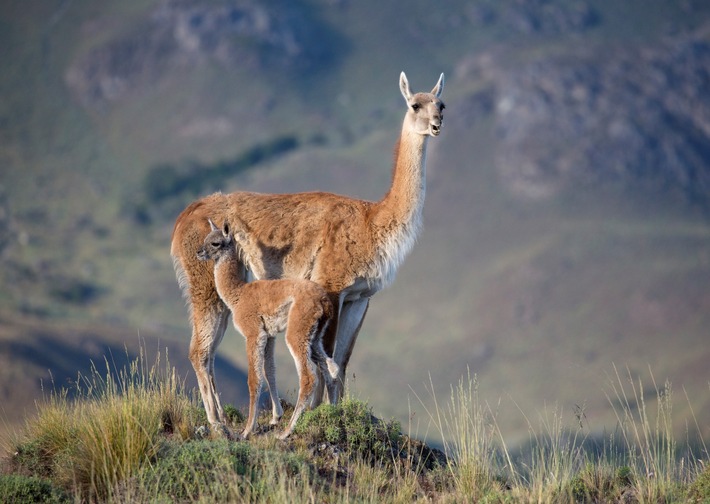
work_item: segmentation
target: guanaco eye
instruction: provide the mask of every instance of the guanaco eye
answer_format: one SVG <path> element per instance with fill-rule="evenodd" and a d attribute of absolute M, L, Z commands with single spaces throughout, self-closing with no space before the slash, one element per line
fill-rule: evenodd
<path fill-rule="evenodd" d="M 421 105 L 417 103 L 411 105 L 412 110 L 416 112 L 417 111 L 421 108 Z"/>

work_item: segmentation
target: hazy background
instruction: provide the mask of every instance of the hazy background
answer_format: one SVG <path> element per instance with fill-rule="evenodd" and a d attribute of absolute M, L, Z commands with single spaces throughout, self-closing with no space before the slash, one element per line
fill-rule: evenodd
<path fill-rule="evenodd" d="M 104 354 L 116 367 L 136 354 L 141 339 L 151 355 L 164 346 L 181 374 L 195 384 L 187 357 L 190 329 L 168 254 L 174 217 L 192 200 L 215 190 L 283 192 L 325 190 L 373 200 L 382 197 L 390 184 L 392 152 L 406 107 L 398 89 L 399 72 L 405 70 L 414 91 L 429 91 L 444 71 L 446 118 L 442 135 L 430 141 L 423 233 L 392 287 L 374 296 L 348 371 L 350 393 L 369 402 L 377 416 L 395 417 L 420 437 L 438 438 L 427 430 L 427 406 L 448 400 L 450 387 L 469 372 L 477 377 L 480 396 L 497 412 L 500 430 L 511 445 L 526 439 L 529 425 L 555 410 L 574 429 L 582 418 L 585 432 L 596 436 L 614 429 L 613 366 L 642 384 L 644 399 L 652 412 L 657 390 L 672 384 L 676 433 L 710 437 L 710 38 L 710 3 L 702 1 L 652 0 L 354 1 L 148 0 L 96 1 L 4 0 L 0 5 L 0 412 L 4 431 L 15 429 L 45 391 L 70 384 L 94 362 L 104 370 Z M 243 340 L 231 327 L 220 348 L 218 376 L 224 402 L 245 405 Z M 294 368 L 283 344 L 278 344 L 281 391 L 294 399 Z"/>

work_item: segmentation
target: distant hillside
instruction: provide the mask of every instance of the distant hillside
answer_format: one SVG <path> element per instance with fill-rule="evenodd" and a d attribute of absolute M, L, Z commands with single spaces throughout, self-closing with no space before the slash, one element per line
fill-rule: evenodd
<path fill-rule="evenodd" d="M 134 24 L 122 27 L 115 36 L 93 47 L 71 64 L 66 74 L 66 82 L 81 103 L 87 107 L 96 108 L 131 98 L 131 93 L 160 81 L 164 73 L 176 69 L 193 67 L 203 62 L 269 75 L 280 71 L 302 76 L 307 73 L 322 71 L 337 64 L 337 54 L 345 50 L 342 38 L 336 30 L 318 19 L 317 10 L 304 2 L 217 1 L 208 4 L 194 0 L 171 0 L 158 2 Z"/>
<path fill-rule="evenodd" d="M 119 2 L 13 0 L 0 5 L 0 93 L 0 327 L 7 374 L 0 377 L 11 412 L 30 411 L 40 378 L 51 368 L 58 384 L 110 347 L 115 355 L 127 340 L 133 353 L 138 334 L 163 338 L 179 370 L 193 379 L 186 357 L 190 328 L 168 254 L 174 216 L 195 197 L 217 189 L 277 192 L 324 190 L 378 200 L 389 188 L 392 153 L 405 108 L 396 81 L 403 69 L 415 90 L 430 90 L 441 71 L 446 73 L 444 133 L 429 143 L 424 232 L 391 288 L 374 297 L 348 373 L 352 393 L 368 401 L 379 415 L 426 422 L 414 392 L 427 402 L 430 379 L 439 397 L 470 369 L 490 403 L 501 403 L 501 429 L 514 440 L 526 437 L 526 420 L 556 402 L 574 425 L 574 408 L 583 409 L 589 430 L 598 433 L 616 422 L 604 389 L 614 364 L 642 380 L 672 381 L 676 390 L 686 389 L 697 417 L 710 416 L 707 329 L 710 325 L 709 120 L 710 4 L 699 0 L 559 1 L 554 0 L 449 2 L 433 10 L 430 0 L 411 0 L 405 12 L 397 2 L 131 0 Z M 245 366 L 242 338 L 230 330 L 221 347 L 226 360 Z M 279 344 L 279 381 L 286 392 L 294 389 L 293 363 Z M 227 390 L 227 381 L 242 387 L 242 372 L 226 368 L 221 374 L 226 402 L 240 402 L 240 389 Z M 691 404 L 675 405 L 677 429 L 691 419 Z"/>
<path fill-rule="evenodd" d="M 520 51 L 514 56 L 507 50 L 475 57 L 458 66 L 462 77 L 487 79 L 491 86 L 469 97 L 467 121 L 474 121 L 487 112 L 495 112 L 498 142 L 496 165 L 506 186 L 517 195 L 532 198 L 548 197 L 576 186 L 624 185 L 631 191 L 668 197 L 677 196 L 707 207 L 710 190 L 710 170 L 707 162 L 710 157 L 710 108 L 705 97 L 710 89 L 710 22 L 693 32 L 669 35 L 655 43 L 631 44 L 623 48 L 612 48 L 607 44 L 575 45 L 561 54 L 540 56 Z"/>

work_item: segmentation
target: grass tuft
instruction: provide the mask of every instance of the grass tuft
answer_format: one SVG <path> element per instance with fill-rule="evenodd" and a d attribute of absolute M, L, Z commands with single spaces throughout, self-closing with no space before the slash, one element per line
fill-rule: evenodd
<path fill-rule="evenodd" d="M 617 430 L 601 448 L 590 442 L 583 421 L 584 411 L 574 411 L 579 428 L 571 430 L 565 427 L 564 412 L 559 408 L 543 411 L 537 428 L 527 419 L 530 435 L 529 445 L 514 456 L 507 448 L 493 409 L 479 399 L 477 378 L 468 375 L 453 387 L 448 405 L 440 405 L 430 384 L 434 407 L 430 409 L 419 399 L 444 442 L 444 449 L 448 459 L 446 480 L 440 491 L 453 500 L 493 502 L 675 502 L 683 500 L 684 488 L 698 502 L 702 502 L 710 481 L 700 457 L 694 455 L 689 445 L 684 452 L 679 450 L 672 434 L 672 390 L 669 382 L 659 389 L 651 373 L 656 409 L 652 414 L 642 391 L 644 384 L 629 377 L 627 384 L 617 372 L 612 388 L 619 423 Z M 704 458 L 708 456 L 707 450 L 702 443 Z M 694 485 L 689 486 L 697 474 Z"/>
<path fill-rule="evenodd" d="M 148 368 L 142 352 L 140 357 L 122 370 L 112 369 L 107 360 L 105 376 L 94 367 L 90 375 L 77 379 L 75 398 L 70 399 L 66 390 L 56 393 L 37 405 L 38 411 L 36 418 L 29 420 L 24 435 L 16 444 L 15 454 L 10 464 L 16 471 L 51 478 L 63 487 L 76 490 L 83 499 L 105 499 L 110 497 L 118 483 L 129 478 L 156 456 L 161 436 L 175 436 L 181 439 L 188 439 L 192 434 L 198 413 L 195 401 L 185 395 L 182 384 L 167 360 L 162 366 L 159 355 L 153 367 Z"/>

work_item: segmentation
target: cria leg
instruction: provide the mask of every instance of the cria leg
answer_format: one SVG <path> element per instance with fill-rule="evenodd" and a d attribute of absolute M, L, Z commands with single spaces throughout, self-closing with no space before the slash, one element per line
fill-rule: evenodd
<path fill-rule="evenodd" d="M 311 355 L 313 360 L 317 365 L 318 380 L 311 396 L 311 402 L 308 407 L 314 408 L 322 402 L 323 383 L 327 388 L 329 397 L 335 397 L 336 393 L 334 387 L 339 375 L 339 367 L 332 358 L 327 355 L 324 349 L 323 342 L 324 334 L 330 322 L 331 321 L 323 316 L 318 322 L 317 329 L 315 336 L 311 342 Z"/>
<path fill-rule="evenodd" d="M 313 395 L 319 379 L 318 369 L 311 354 L 312 342 L 318 328 L 315 323 L 309 328 L 298 327 L 296 321 L 291 320 L 286 332 L 286 342 L 295 363 L 299 379 L 299 390 L 297 402 L 292 416 L 288 426 L 278 437 L 283 440 L 291 434 L 299 418 L 306 407 L 313 402 Z"/>
<path fill-rule="evenodd" d="M 317 364 L 319 376 L 319 385 L 324 381 L 328 391 L 329 397 L 335 397 L 337 393 L 334 388 L 339 379 L 339 367 L 335 361 L 330 357 L 328 357 L 323 348 L 321 339 L 318 335 L 312 343 L 312 354 Z M 317 406 L 316 400 L 318 390 L 322 390 L 322 387 L 315 386 L 311 398 L 310 408 Z"/>
<path fill-rule="evenodd" d="M 272 425 L 276 425 L 283 415 L 283 409 L 279 399 L 275 373 L 275 359 L 274 355 L 275 341 L 275 337 L 269 337 L 266 342 L 264 360 L 263 366 L 267 384 L 269 391 L 272 404 L 272 419 L 270 423 Z"/>
<path fill-rule="evenodd" d="M 259 398 L 261 394 L 263 384 L 265 380 L 263 363 L 266 343 L 268 339 L 266 336 L 258 336 L 250 337 L 245 334 L 247 342 L 248 366 L 248 384 L 250 401 L 249 406 L 249 414 L 244 431 L 242 433 L 242 437 L 246 438 L 256 430 L 259 410 Z"/>

